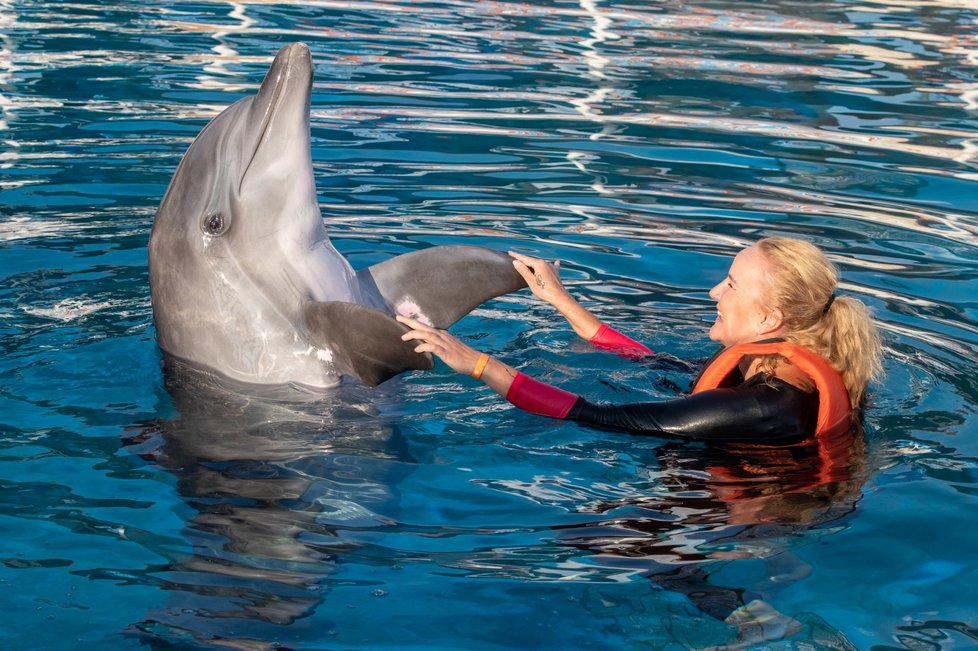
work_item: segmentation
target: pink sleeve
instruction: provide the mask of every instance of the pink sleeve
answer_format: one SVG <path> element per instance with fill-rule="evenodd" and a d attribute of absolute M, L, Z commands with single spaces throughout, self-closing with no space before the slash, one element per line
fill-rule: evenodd
<path fill-rule="evenodd" d="M 610 350 L 627 357 L 639 357 L 653 354 L 652 350 L 642 344 L 637 342 L 613 329 L 605 324 L 602 324 L 597 332 L 588 342 L 600 348 Z"/>
<path fill-rule="evenodd" d="M 518 373 L 508 391 L 505 399 L 515 406 L 534 414 L 555 418 L 564 419 L 579 396 L 536 380 L 522 373 Z"/>

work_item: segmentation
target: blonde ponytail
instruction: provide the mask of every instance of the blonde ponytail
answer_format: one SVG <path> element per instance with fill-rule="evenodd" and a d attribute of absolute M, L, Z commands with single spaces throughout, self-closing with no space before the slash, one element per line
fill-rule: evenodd
<path fill-rule="evenodd" d="M 771 307 L 777 307 L 784 316 L 784 337 L 821 355 L 840 373 L 848 390 L 852 407 L 857 408 L 862 404 L 868 383 L 881 372 L 882 346 L 878 331 L 866 305 L 856 298 L 837 294 L 838 271 L 819 249 L 806 241 L 789 238 L 765 238 L 756 243 L 770 265 L 766 300 Z"/>

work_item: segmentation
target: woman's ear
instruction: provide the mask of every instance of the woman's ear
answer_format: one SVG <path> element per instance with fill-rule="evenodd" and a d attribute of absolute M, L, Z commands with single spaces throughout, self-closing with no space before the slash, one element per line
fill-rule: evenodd
<path fill-rule="evenodd" d="M 775 307 L 768 310 L 760 324 L 761 330 L 760 335 L 769 334 L 780 330 L 784 322 L 784 315 L 780 308 Z"/>

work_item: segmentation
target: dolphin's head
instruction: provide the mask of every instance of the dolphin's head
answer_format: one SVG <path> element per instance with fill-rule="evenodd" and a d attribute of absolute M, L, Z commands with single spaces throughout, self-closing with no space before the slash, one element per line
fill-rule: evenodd
<path fill-rule="evenodd" d="M 237 101 L 209 123 L 192 144 L 177 169 L 155 217 L 149 249 L 150 280 L 158 342 L 164 351 L 244 380 L 275 381 L 278 368 L 295 367 L 294 352 L 306 348 L 297 333 L 301 306 L 307 300 L 349 300 L 351 269 L 329 243 L 320 217 L 311 160 L 309 122 L 312 64 L 308 46 L 298 43 L 281 48 L 256 95 Z M 321 367 L 323 361 L 312 359 L 309 368 Z"/>

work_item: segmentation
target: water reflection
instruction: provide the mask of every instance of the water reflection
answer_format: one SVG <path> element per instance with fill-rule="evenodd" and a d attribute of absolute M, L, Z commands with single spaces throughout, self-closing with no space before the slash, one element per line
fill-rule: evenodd
<path fill-rule="evenodd" d="M 724 643 L 747 645 L 794 635 L 810 641 L 817 630 L 822 639 L 851 648 L 844 635 L 822 620 L 779 613 L 773 605 L 784 591 L 810 575 L 812 568 L 796 554 L 815 541 L 847 528 L 862 496 L 862 486 L 871 473 L 861 428 L 839 435 L 824 458 L 814 446 L 710 445 L 649 439 L 630 444 L 628 435 L 599 434 L 604 463 L 623 472 L 620 456 L 629 456 L 637 474 L 622 481 L 582 482 L 572 474 L 537 474 L 532 481 L 486 480 L 485 485 L 544 507 L 562 506 L 574 522 L 551 526 L 552 534 L 540 533 L 551 546 L 493 549 L 459 559 L 453 564 L 479 578 L 499 576 L 541 581 L 567 581 L 592 584 L 599 594 L 613 594 L 600 587 L 611 583 L 635 585 L 636 580 L 647 579 L 650 592 L 663 591 L 684 596 L 694 609 L 676 617 L 709 616 L 698 645 Z M 763 569 L 749 583 L 731 584 L 721 571 L 734 559 L 763 563 Z M 616 599 L 594 599 L 588 607 L 596 618 L 617 616 Z M 526 448 L 539 455 L 545 450 Z"/>
<path fill-rule="evenodd" d="M 978 489 L 974 361 L 978 356 L 976 169 L 978 51 L 972 0 L 747 3 L 727 1 L 647 3 L 589 0 L 559 2 L 381 1 L 107 3 L 0 0 L 0 228 L 3 427 L 12 432 L 2 468 L 14 486 L 31 486 L 8 513 L 22 541 L 47 530 L 70 577 L 44 570 L 37 548 L 11 542 L 0 580 L 30 602 L 9 614 L 22 640 L 45 627 L 48 612 L 89 632 L 85 646 L 101 644 L 121 594 L 173 600 L 145 617 L 148 638 L 173 643 L 181 628 L 208 644 L 223 636 L 269 644 L 289 634 L 319 647 L 333 611 L 327 604 L 339 572 L 410 590 L 402 574 L 390 573 L 390 554 L 405 549 L 434 596 L 451 592 L 480 616 L 504 602 L 527 607 L 520 627 L 498 615 L 515 640 L 549 615 L 554 586 L 583 586 L 595 598 L 566 603 L 553 628 L 601 629 L 607 617 L 639 622 L 620 637 L 637 645 L 668 601 L 685 603 L 669 626 L 700 625 L 684 598 L 651 600 L 651 611 L 621 595 L 636 585 L 661 595 L 641 571 L 684 594 L 702 580 L 729 588 L 717 602 L 750 589 L 791 615 L 825 607 L 861 648 L 951 648 L 972 642 L 970 560 L 975 538 L 964 517 Z M 153 212 L 181 153 L 204 122 L 247 90 L 282 41 L 309 41 L 318 71 L 313 100 L 313 154 L 325 216 L 339 248 L 361 260 L 477 237 L 563 260 L 575 291 L 645 339 L 681 351 L 693 348 L 712 309 L 703 277 L 741 247 L 767 233 L 815 239 L 843 266 L 844 289 L 870 302 L 886 331 L 888 373 L 867 414 L 868 482 L 856 516 L 845 480 L 815 489 L 738 475 L 725 481 L 691 460 L 717 453 L 649 443 L 645 456 L 624 443 L 592 451 L 599 469 L 544 446 L 526 453 L 527 479 L 507 461 L 488 469 L 487 453 L 500 440 L 568 436 L 567 429 L 538 421 L 490 419 L 506 406 L 468 403 L 470 385 L 425 377 L 401 397 L 425 424 L 383 416 L 389 405 L 356 395 L 344 406 L 220 400 L 212 415 L 200 404 L 128 446 L 169 469 L 177 494 L 124 469 L 112 446 L 89 439 L 93 427 L 109 441 L 137 404 L 153 410 L 156 366 L 132 364 L 153 354 L 144 249 Z M 487 338 L 516 327 L 507 356 L 544 337 L 554 356 L 567 349 L 549 314 L 519 296 L 503 302 Z M 427 485 L 401 481 L 412 459 L 402 451 L 401 433 L 433 458 L 450 446 L 459 464 L 478 469 L 508 502 L 489 515 L 476 510 L 483 495 L 437 463 L 424 467 Z M 91 558 L 95 530 L 141 549 L 105 571 Z M 145 517 L 146 503 L 168 514 L 169 500 L 186 518 L 186 556 L 173 551 L 171 531 Z M 803 583 L 783 593 L 770 581 L 739 581 L 730 553 L 770 564 L 770 576 Z M 80 578 L 85 613 L 34 609 L 60 600 L 37 576 L 57 586 Z M 411 526 L 394 523 L 405 484 L 419 502 L 445 488 L 444 510 L 411 512 Z M 409 607 L 371 601 L 392 623 L 391 639 L 416 626 Z M 574 381 L 602 373 L 601 364 L 577 355 L 561 372 Z M 84 498 L 116 487 L 133 485 L 141 500 L 110 502 Z M 474 532 L 532 522 L 498 546 Z M 855 567 L 879 569 L 859 585 L 832 582 Z M 475 627 L 445 645 L 493 646 Z M 370 630 L 374 610 L 360 618 L 336 614 L 348 629 Z M 656 639 L 659 649 L 683 644 L 674 628 Z M 472 416 L 449 436 L 439 436 L 458 412 Z M 168 565 L 143 567 L 146 553 L 164 556 Z M 442 560 L 457 579 L 425 570 Z M 377 532 L 386 538 L 374 548 L 356 546 Z M 444 632 L 461 617 L 446 605 Z M 520 590 L 483 589 L 495 578 Z M 113 388 L 127 382 L 133 395 L 119 399 Z M 613 647 L 596 635 L 575 640 Z M 771 524 L 767 512 L 793 521 Z"/>
<path fill-rule="evenodd" d="M 176 492 L 192 512 L 183 533 L 193 552 L 147 572 L 143 580 L 165 591 L 169 603 L 129 630 L 152 644 L 170 644 L 185 638 L 232 648 L 267 648 L 269 641 L 316 633 L 297 625 L 328 597 L 329 580 L 343 556 L 359 545 L 346 534 L 391 527 L 397 512 L 397 484 L 414 466 L 403 439 L 377 412 L 362 388 L 350 387 L 325 397 L 288 386 L 259 390 L 236 385 L 168 359 L 165 384 L 180 415 L 150 429 L 132 432 L 127 441 L 129 449 L 171 471 L 176 479 Z"/>
<path fill-rule="evenodd" d="M 17 19 L 11 2 L 0 2 L 0 135 L 3 139 L 4 151 L 0 153 L 0 169 L 9 169 L 17 159 L 16 151 L 20 145 L 12 136 L 9 122 L 15 109 L 16 103 L 8 94 L 14 89 L 17 72 L 17 68 L 14 62 L 14 55 L 15 43 L 8 33 L 9 26 Z M 6 179 L 0 179 L 0 189 L 5 189 L 19 187 L 20 183 L 10 181 Z"/>

